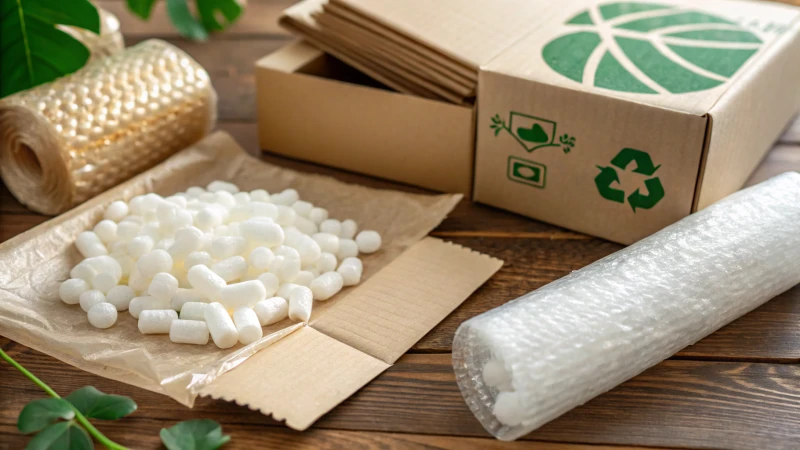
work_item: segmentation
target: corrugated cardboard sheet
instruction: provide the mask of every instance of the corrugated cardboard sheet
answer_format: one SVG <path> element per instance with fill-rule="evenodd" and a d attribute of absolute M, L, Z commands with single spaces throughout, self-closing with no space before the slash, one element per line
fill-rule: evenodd
<path fill-rule="evenodd" d="M 0 334 L 87 371 L 170 396 L 190 407 L 197 395 L 209 395 L 256 407 L 301 430 L 375 377 L 503 265 L 501 261 L 431 238 L 424 238 L 459 201 L 460 195 L 429 196 L 374 189 L 339 182 L 331 178 L 295 172 L 264 163 L 246 154 L 227 134 L 217 132 L 152 169 L 51 220 L 0 245 Z M 362 227 L 379 230 L 385 240 L 381 251 L 364 256 L 364 284 L 345 290 L 332 300 L 315 303 L 310 326 L 285 321 L 265 328 L 264 338 L 252 344 L 223 350 L 212 345 L 198 346 L 174 344 L 164 335 L 140 335 L 135 319 L 123 312 L 114 327 L 101 331 L 90 326 L 81 308 L 65 304 L 58 299 L 58 285 L 81 258 L 73 244 L 77 234 L 96 223 L 108 203 L 150 191 L 168 195 L 195 185 L 204 185 L 215 179 L 230 180 L 246 190 L 264 188 L 273 192 L 293 186 L 303 198 L 327 208 L 333 217 L 352 218 Z M 359 334 L 363 340 L 349 338 Z"/>

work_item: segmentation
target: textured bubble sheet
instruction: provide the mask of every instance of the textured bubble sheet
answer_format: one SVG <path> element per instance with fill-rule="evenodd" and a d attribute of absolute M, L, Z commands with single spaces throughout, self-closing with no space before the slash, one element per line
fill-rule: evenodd
<path fill-rule="evenodd" d="M 800 174 L 791 172 L 739 192 L 631 246 L 504 305 L 464 322 L 458 329 L 453 346 L 453 362 L 458 384 L 469 407 L 488 431 L 502 440 L 513 440 L 653 366 L 800 282 Z"/>
<path fill-rule="evenodd" d="M 200 65 L 180 49 L 160 40 L 149 40 L 107 57 L 96 59 L 75 73 L 0 100 L 0 173 L 9 189 L 19 201 L 35 211 L 47 214 L 60 213 L 153 166 L 174 153 L 196 143 L 213 128 L 216 118 L 216 96 L 207 73 Z"/>

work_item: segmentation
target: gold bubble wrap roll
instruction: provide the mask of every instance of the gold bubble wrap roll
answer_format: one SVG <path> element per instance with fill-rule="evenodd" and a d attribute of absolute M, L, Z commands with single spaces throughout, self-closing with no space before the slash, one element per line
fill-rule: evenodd
<path fill-rule="evenodd" d="M 79 71 L 50 83 L 10 96 L 0 101 L 0 173 L 8 188 L 19 201 L 35 211 L 47 214 L 58 214 L 153 166 L 170 155 L 198 141 L 213 128 L 216 120 L 216 97 L 207 72 L 182 50 L 160 40 L 148 40 L 113 55 L 95 60 Z"/>

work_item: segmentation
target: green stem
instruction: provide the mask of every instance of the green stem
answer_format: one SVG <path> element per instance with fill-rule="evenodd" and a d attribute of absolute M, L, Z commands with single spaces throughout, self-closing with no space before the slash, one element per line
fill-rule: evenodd
<path fill-rule="evenodd" d="M 69 405 L 75 414 L 75 419 L 99 442 L 107 448 L 113 450 L 127 450 L 126 447 L 113 442 L 92 425 L 84 415 L 71 404 Z M 30 372 L 12 358 L 0 348 L 0 357 L 9 363 L 49 395 L 55 398 L 61 398 L 55 391 L 37 377 Z"/>

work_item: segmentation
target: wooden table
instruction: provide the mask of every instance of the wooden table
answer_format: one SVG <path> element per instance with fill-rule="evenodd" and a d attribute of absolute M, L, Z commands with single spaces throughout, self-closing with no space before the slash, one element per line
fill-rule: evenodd
<path fill-rule="evenodd" d="M 467 408 L 455 384 L 450 355 L 453 332 L 462 321 L 548 283 L 617 250 L 622 246 L 465 201 L 432 234 L 507 261 L 502 270 L 417 344 L 390 369 L 301 434 L 261 414 L 228 402 L 202 399 L 190 410 L 165 397 L 77 370 L 71 366 L 1 337 L 0 346 L 63 395 L 85 385 L 135 398 L 140 410 L 120 422 L 99 423 L 99 428 L 116 441 L 133 448 L 159 448 L 158 430 L 189 418 L 214 418 L 233 439 L 226 448 L 510 448 L 561 450 L 656 447 L 756 449 L 799 449 L 800 441 L 800 286 L 790 291 L 621 386 L 568 413 L 515 443 L 503 443 L 490 438 Z M 219 94 L 219 128 L 230 132 L 249 152 L 260 154 L 256 137 L 253 62 L 291 40 L 276 24 L 276 17 L 288 0 L 251 0 L 246 14 L 234 28 L 206 43 L 191 43 L 177 37 L 169 24 L 161 1 L 150 24 L 141 22 L 127 14 L 121 0 L 97 0 L 98 4 L 120 15 L 129 45 L 151 37 L 161 37 L 183 48 L 208 69 Z M 0 362 L 0 449 L 22 449 L 28 439 L 16 432 L 16 417 L 25 403 L 44 394 L 8 365 Z M 800 169 L 800 119 L 789 128 L 752 178 L 750 184 L 787 170 Z M 0 242 L 48 220 L 23 208 L 3 186 L 0 192 Z M 331 175 L 341 180 L 377 187 L 423 192 L 417 189 L 265 154 L 263 159 L 299 170 Z"/>

